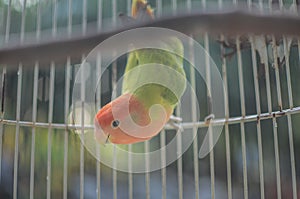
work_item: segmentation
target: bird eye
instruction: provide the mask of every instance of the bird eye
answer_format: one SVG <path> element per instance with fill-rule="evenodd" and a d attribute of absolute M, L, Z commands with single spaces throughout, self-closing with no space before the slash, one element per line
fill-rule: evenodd
<path fill-rule="evenodd" d="M 117 128 L 118 127 L 120 123 L 119 120 L 114 120 L 111 125 L 112 125 L 113 128 Z"/>

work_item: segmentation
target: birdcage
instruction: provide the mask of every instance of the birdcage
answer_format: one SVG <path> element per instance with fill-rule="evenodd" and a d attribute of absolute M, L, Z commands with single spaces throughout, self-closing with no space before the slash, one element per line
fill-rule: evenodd
<path fill-rule="evenodd" d="M 298 129 L 300 96 L 299 91 L 300 56 L 299 45 L 300 24 L 297 1 L 235 1 L 149 0 L 148 2 L 155 10 L 156 20 L 133 24 L 120 22 L 118 13 L 131 14 L 131 0 L 94 0 L 90 1 L 64 0 L 0 0 L 0 109 L 0 198 L 186 198 L 300 198 L 299 186 L 300 170 L 300 136 Z M 85 75 L 82 71 L 99 74 L 102 69 L 101 64 L 102 55 L 96 56 L 94 69 L 84 63 L 95 46 L 112 37 L 125 31 L 137 29 L 142 27 L 156 27 L 176 31 L 188 37 L 185 55 L 189 61 L 186 65 L 186 72 L 191 90 L 195 91 L 193 95 L 186 95 L 184 100 L 178 106 L 174 114 L 184 120 L 179 123 L 180 129 L 167 124 L 163 131 L 151 140 L 122 147 L 128 151 L 148 152 L 160 149 L 158 158 L 154 162 L 161 167 L 143 172 L 135 172 L 131 169 L 138 165 L 150 166 L 150 159 L 146 157 L 139 161 L 134 161 L 131 155 L 125 156 L 118 155 L 115 149 L 119 146 L 107 143 L 105 147 L 113 146 L 112 151 L 103 153 L 97 146 L 94 152 L 82 138 L 85 131 L 95 129 L 92 125 L 84 124 L 84 118 L 95 116 L 77 109 L 73 102 L 76 82 Z M 112 92 L 117 82 L 124 72 L 126 61 L 126 54 L 111 63 L 98 82 L 97 92 L 93 89 L 94 109 L 99 108 L 111 100 Z M 224 112 L 223 118 L 206 117 L 215 114 L 211 109 L 212 101 L 216 101 L 210 91 L 215 83 L 212 73 L 213 65 L 220 74 L 223 93 L 220 98 Z M 207 155 L 199 158 L 199 149 L 203 144 L 211 125 L 221 126 L 220 135 Z M 175 144 L 174 152 L 176 159 L 169 162 L 169 155 L 164 147 L 173 140 Z M 187 66 L 198 63 L 204 64 L 202 76 Z M 200 56 L 192 40 L 196 41 L 203 48 L 204 56 Z M 121 161 L 126 161 L 126 172 L 117 166 Z M 112 162 L 108 165 L 101 161 L 104 156 Z M 74 122 L 74 115 L 79 115 L 78 123 Z M 187 145 L 185 140 L 188 136 L 192 138 Z"/>

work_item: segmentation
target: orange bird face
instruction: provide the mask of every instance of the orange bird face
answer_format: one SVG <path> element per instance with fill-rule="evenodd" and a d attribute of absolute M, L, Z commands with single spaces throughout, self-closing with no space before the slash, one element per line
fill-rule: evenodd
<path fill-rule="evenodd" d="M 100 143 L 104 143 L 108 140 L 113 143 L 118 144 L 130 144 L 147 140 L 158 134 L 165 124 L 166 120 L 160 118 L 166 118 L 170 116 L 165 115 L 164 116 L 165 112 L 157 111 L 152 114 L 150 120 L 149 111 L 141 102 L 134 96 L 130 94 L 124 94 L 114 100 L 106 105 L 96 114 L 94 124 L 95 122 L 95 136 L 96 140 Z"/>

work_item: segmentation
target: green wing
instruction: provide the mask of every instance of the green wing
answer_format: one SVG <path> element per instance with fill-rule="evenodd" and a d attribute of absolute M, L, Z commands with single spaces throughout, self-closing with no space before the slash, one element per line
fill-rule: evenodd
<path fill-rule="evenodd" d="M 163 104 L 166 103 L 170 105 L 175 106 L 182 95 L 185 89 L 186 85 L 185 73 L 183 67 L 183 46 L 180 40 L 174 37 L 165 40 L 160 42 L 161 47 L 166 50 L 154 49 L 143 49 L 134 51 L 129 54 L 124 76 L 123 83 L 123 93 L 133 93 L 145 101 L 150 105 L 155 103 L 159 103 Z M 154 69 L 150 68 L 146 70 L 142 70 L 140 66 L 151 63 L 154 63 L 163 65 L 175 70 L 181 76 L 175 75 L 165 70 Z M 163 80 L 169 85 L 173 86 L 176 90 L 177 95 L 165 86 L 159 85 L 154 83 L 145 85 L 137 89 L 136 88 L 139 83 L 144 82 L 151 82 L 157 80 Z M 134 73 L 131 73 L 128 72 L 135 68 Z M 170 50 L 171 52 L 165 51 Z"/>
<path fill-rule="evenodd" d="M 133 89 L 132 86 L 133 85 L 136 83 L 136 78 L 131 75 L 127 75 L 130 74 L 127 72 L 134 68 L 138 66 L 139 64 L 139 62 L 136 55 L 137 51 L 132 51 L 128 56 L 127 62 L 125 70 L 125 75 L 123 77 L 122 94 L 126 93 L 130 93 L 134 92 L 131 90 Z"/>

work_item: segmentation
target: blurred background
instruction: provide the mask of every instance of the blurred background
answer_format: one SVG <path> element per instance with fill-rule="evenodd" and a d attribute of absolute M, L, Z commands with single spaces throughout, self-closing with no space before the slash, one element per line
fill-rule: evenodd
<path fill-rule="evenodd" d="M 72 57 L 66 57 L 65 64 L 50 63 L 41 65 L 37 62 L 30 67 L 23 68 L 21 62 L 18 66 L 0 65 L 1 87 L 0 156 L 0 198 L 156 198 L 300 198 L 300 114 L 288 114 L 281 117 L 262 120 L 241 120 L 243 116 L 256 116 L 260 113 L 270 113 L 283 110 L 295 110 L 300 104 L 300 55 L 298 38 L 263 36 L 251 37 L 247 35 L 239 37 L 212 36 L 208 33 L 192 35 L 209 53 L 215 62 L 222 76 L 227 89 L 226 108 L 226 118 L 241 118 L 235 122 L 226 123 L 220 138 L 211 154 L 203 159 L 198 159 L 198 151 L 208 128 L 196 128 L 197 137 L 194 142 L 179 159 L 167 167 L 157 171 L 141 174 L 131 174 L 114 170 L 100 163 L 83 147 L 78 136 L 68 128 L 73 82 L 80 63 L 72 61 Z M 104 31 L 120 26 L 119 13 L 131 14 L 131 0 L 0 0 L 0 48 L 13 45 L 50 41 L 55 38 L 66 38 Z M 224 6 L 229 7 L 240 4 L 247 4 L 265 10 L 284 10 L 290 13 L 297 9 L 297 1 L 287 0 L 283 2 L 269 1 L 227 1 L 165 0 L 149 0 L 150 5 L 154 8 L 156 17 L 175 15 L 183 12 L 214 9 Z M 110 66 L 105 73 L 101 83 L 101 106 L 111 101 L 112 82 L 122 76 L 126 62 L 126 55 L 116 61 L 117 72 Z M 208 114 L 206 85 L 201 76 L 191 72 L 189 64 L 185 62 L 185 69 L 190 82 L 196 81 L 194 85 L 201 111 L 200 119 L 202 122 Z M 151 140 L 148 145 L 153 150 L 174 137 L 175 130 L 167 130 Z M 144 151 L 144 143 L 133 146 L 136 151 Z M 179 109 L 191 109 L 190 104 L 182 104 Z M 192 122 L 192 117 L 183 115 L 184 121 Z M 195 62 L 200 61 L 194 54 Z"/>

